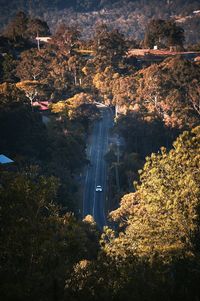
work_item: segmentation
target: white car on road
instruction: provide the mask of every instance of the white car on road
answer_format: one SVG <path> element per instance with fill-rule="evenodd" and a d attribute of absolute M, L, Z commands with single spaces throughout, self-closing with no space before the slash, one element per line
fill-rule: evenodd
<path fill-rule="evenodd" d="M 102 192 L 103 188 L 102 190 L 102 186 L 98 185 L 96 187 L 96 192 Z"/>

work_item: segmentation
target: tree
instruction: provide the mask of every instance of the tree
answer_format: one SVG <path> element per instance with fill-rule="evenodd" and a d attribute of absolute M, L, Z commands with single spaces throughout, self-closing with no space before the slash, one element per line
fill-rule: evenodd
<path fill-rule="evenodd" d="M 102 96 L 104 98 L 104 102 L 110 104 L 112 101 L 113 97 L 112 90 L 115 79 L 119 78 L 119 74 L 115 72 L 111 66 L 107 66 L 103 71 L 99 72 L 96 73 L 93 78 L 93 85 L 94 85 L 96 89 L 98 89 L 100 96 Z"/>
<path fill-rule="evenodd" d="M 114 79 L 113 84 L 112 90 L 113 94 L 113 104 L 115 104 L 121 106 L 125 105 L 127 109 L 132 107 L 133 108 L 134 108 L 135 102 L 136 84 L 134 76 L 134 74 L 132 74 L 128 76 L 119 76 Z"/>
<path fill-rule="evenodd" d="M 146 110 L 153 118 L 153 114 L 158 116 L 165 122 L 166 126 L 181 128 L 187 128 L 199 123 L 198 106 L 198 84 L 193 85 L 193 92 L 191 92 L 191 83 L 196 83 L 200 81 L 199 74 L 199 66 L 191 62 L 179 57 L 175 58 L 168 58 L 160 64 L 151 66 L 138 72 L 137 77 L 137 91 L 136 93 L 139 106 L 141 110 Z"/>
<path fill-rule="evenodd" d="M 94 225 L 90 226 L 85 223 L 78 222 L 72 214 L 67 213 L 62 215 L 55 203 L 58 181 L 52 177 L 47 178 L 43 176 L 39 176 L 36 169 L 32 167 L 23 173 L 1 173 L 1 183 L 0 192 L 2 224 L 1 239 L 1 278 L 2 278 L 0 291 L 3 299 L 8 300 L 12 299 L 19 300 L 24 300 L 28 297 L 31 301 L 36 299 L 45 300 L 59 300 L 63 298 L 65 279 L 70 276 L 73 265 L 83 258 L 89 259 L 95 256 L 95 251 L 91 246 L 98 248 L 97 237 L 98 239 L 98 233 Z"/>
<path fill-rule="evenodd" d="M 82 71 L 83 66 L 85 62 L 84 61 L 81 56 L 76 54 L 76 55 L 71 56 L 68 61 L 68 64 L 69 72 L 71 72 L 73 73 L 74 81 L 74 85 L 81 85 L 84 73 Z"/>
<path fill-rule="evenodd" d="M 61 24 L 60 24 L 55 33 L 55 34 L 52 39 L 52 45 L 53 43 L 56 47 L 57 46 L 61 53 L 67 56 L 68 56 L 74 53 L 74 49 L 78 47 L 80 34 L 80 33 L 76 26 L 72 27 L 68 26 L 64 23 L 63 23 Z"/>
<path fill-rule="evenodd" d="M 130 243 L 130 251 L 127 244 L 123 252 L 131 252 L 141 257 L 146 256 L 150 258 L 155 255 L 162 257 L 162 260 L 169 260 L 169 256 L 188 256 L 195 255 L 198 251 L 199 215 L 198 211 L 199 201 L 199 161 L 200 139 L 200 126 L 189 132 L 184 132 L 174 143 L 174 147 L 168 154 L 165 148 L 161 148 L 161 154 L 153 154 L 146 159 L 146 163 L 143 169 L 140 173 L 140 181 L 136 186 L 136 192 L 132 194 L 125 196 L 121 203 L 121 207 L 110 215 L 116 220 L 119 219 L 127 225 L 125 235 L 121 234 L 116 243 L 119 243 L 119 253 L 121 246 L 123 249 L 123 240 L 126 239 L 128 244 Z"/>
<path fill-rule="evenodd" d="M 52 112 L 57 113 L 59 113 L 66 117 L 67 117 L 73 122 L 77 122 L 83 125 L 85 132 L 88 132 L 89 128 L 89 127 L 95 120 L 99 118 L 100 114 L 98 109 L 94 103 L 94 99 L 93 99 L 92 95 L 91 95 L 84 93 L 79 93 L 70 98 L 65 101 L 60 101 L 55 104 L 52 105 Z"/>
<path fill-rule="evenodd" d="M 49 56 L 47 51 L 46 50 L 42 50 L 38 51 L 37 49 L 31 49 L 21 53 L 20 61 L 17 66 L 16 71 L 17 76 L 22 80 L 39 80 L 44 79 L 47 77 L 48 71 L 48 65 L 50 62 L 50 56 Z"/>
<path fill-rule="evenodd" d="M 46 143 L 47 138 L 44 125 L 42 122 L 41 116 L 39 113 L 31 111 L 31 105 L 29 100 L 26 96 L 23 90 L 18 89 L 14 84 L 5 83 L 0 86 L 0 95 L 1 99 L 0 104 L 0 127 L 5 129 L 0 134 L 1 146 L 2 152 L 9 154 L 14 158 L 18 158 L 18 160 L 21 164 L 29 162 L 35 163 L 44 158 L 47 152 Z"/>
<path fill-rule="evenodd" d="M 37 35 L 38 36 L 49 36 L 50 34 L 50 30 L 46 22 L 41 20 L 37 18 L 33 19 L 29 19 L 27 29 L 27 36 L 32 39 L 35 39 Z"/>
<path fill-rule="evenodd" d="M 15 42 L 22 42 L 35 39 L 37 35 L 45 36 L 49 36 L 50 35 L 50 31 L 48 26 L 46 22 L 41 20 L 41 19 L 36 18 L 32 19 L 27 15 L 23 12 L 18 12 L 15 17 L 7 26 L 4 31 L 4 35 Z"/>
<path fill-rule="evenodd" d="M 30 100 L 31 107 L 32 105 L 33 107 L 33 102 L 40 99 L 43 94 L 44 96 L 45 89 L 45 85 L 39 82 L 40 81 L 33 80 L 35 81 L 26 81 L 18 82 L 16 85 L 16 87 L 25 92 L 26 97 Z"/>
<path fill-rule="evenodd" d="M 20 91 L 15 84 L 13 84 L 5 82 L 6 83 L 1 84 L 0 87 L 0 96 L 1 94 L 0 101 L 0 106 L 1 110 L 5 110 L 9 109 L 13 107 L 13 108 L 18 104 L 28 104 L 28 101 L 24 93 L 25 92 Z"/>
<path fill-rule="evenodd" d="M 103 25 L 96 28 L 96 32 L 94 38 L 94 42 L 93 46 L 95 53 L 97 62 L 99 58 L 99 63 L 101 64 L 105 64 L 105 63 L 115 67 L 118 67 L 119 61 L 122 60 L 123 55 L 125 55 L 128 49 L 123 35 L 119 31 L 115 29 L 116 30 L 109 31 L 108 27 L 105 25 Z"/>
<path fill-rule="evenodd" d="M 157 45 L 163 47 L 178 46 L 183 47 L 183 43 L 185 39 L 184 36 L 184 31 L 181 27 L 176 25 L 176 23 L 170 20 L 168 21 L 160 19 L 154 19 L 149 22 L 149 23 L 146 30 L 144 39 L 144 43 L 145 47 L 151 47 L 151 48 L 155 45 Z"/>
<path fill-rule="evenodd" d="M 112 219 L 119 222 L 121 226 L 117 234 L 109 228 L 104 232 L 102 238 L 102 245 L 108 260 L 113 263 L 107 270 L 108 276 L 112 281 L 106 284 L 105 292 L 111 282 L 113 287 L 113 294 L 121 301 L 126 295 L 131 300 L 148 300 L 149 296 L 153 300 L 186 300 L 199 298 L 199 291 L 198 287 L 200 270 L 199 259 L 200 250 L 199 245 L 199 174 L 200 126 L 189 132 L 185 132 L 175 141 L 173 149 L 168 153 L 162 147 L 160 153 L 152 155 L 146 159 L 146 163 L 140 174 L 140 182 L 135 184 L 136 192 L 125 195 L 122 199 L 120 208 L 111 213 Z M 116 280 L 109 271 L 112 265 L 112 270 L 117 269 L 120 280 L 116 284 Z M 94 270 L 105 264 L 105 258 L 96 263 Z M 89 279 L 91 280 L 95 273 L 94 271 Z M 93 285 L 99 282 L 93 279 Z M 187 270 L 188 277 L 183 276 Z"/>
<path fill-rule="evenodd" d="M 28 19 L 27 15 L 23 12 L 18 12 L 15 17 L 8 25 L 4 32 L 4 35 L 9 38 L 14 40 L 15 42 L 26 38 L 26 32 L 28 24 Z"/>
<path fill-rule="evenodd" d="M 106 25 L 102 25 L 96 28 L 96 34 L 94 38 L 94 49 L 97 55 L 101 55 L 102 56 L 104 55 L 109 56 L 112 58 L 114 56 L 121 56 L 125 54 L 127 50 L 126 44 L 124 40 L 124 36 L 117 30 L 115 30 L 109 31 L 108 27 Z"/>
<path fill-rule="evenodd" d="M 165 21 L 163 20 L 152 20 L 148 25 L 145 33 L 144 42 L 145 47 L 151 47 L 151 48 L 155 45 L 159 45 L 157 44 L 161 42 L 161 39 L 165 37 Z"/>
<path fill-rule="evenodd" d="M 189 101 L 192 105 L 193 109 L 197 112 L 198 115 L 200 115 L 200 88 L 198 82 L 197 78 L 196 80 L 195 78 L 193 81 L 189 83 L 188 90 L 187 94 L 188 93 L 187 97 Z"/>
<path fill-rule="evenodd" d="M 6 54 L 3 58 L 2 67 L 2 72 L 3 72 L 2 76 L 3 82 L 15 82 L 17 79 L 15 75 L 15 70 L 17 63 L 15 59 L 14 61 L 14 57 L 10 54 Z"/>
<path fill-rule="evenodd" d="M 184 40 L 185 42 L 184 29 L 182 27 L 178 26 L 172 21 L 168 21 L 167 24 L 166 28 L 167 44 L 168 47 L 173 46 L 180 46 L 180 48 L 183 48 Z"/>

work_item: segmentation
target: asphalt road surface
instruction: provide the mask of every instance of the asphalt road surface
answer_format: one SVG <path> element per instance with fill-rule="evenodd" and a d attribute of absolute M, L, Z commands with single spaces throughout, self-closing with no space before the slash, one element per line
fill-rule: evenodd
<path fill-rule="evenodd" d="M 101 230 L 106 224 L 105 204 L 106 200 L 107 184 L 107 167 L 105 162 L 104 157 L 108 150 L 108 145 L 110 129 L 113 124 L 113 118 L 112 113 L 110 109 L 106 107 L 102 107 L 101 110 L 102 115 L 102 119 L 96 122 L 93 129 L 89 142 L 87 150 L 87 155 L 90 162 L 85 171 L 84 183 L 83 202 L 83 217 L 89 214 L 93 216 L 96 222 Z M 98 185 L 102 186 L 102 191 L 96 192 L 96 186 Z"/>

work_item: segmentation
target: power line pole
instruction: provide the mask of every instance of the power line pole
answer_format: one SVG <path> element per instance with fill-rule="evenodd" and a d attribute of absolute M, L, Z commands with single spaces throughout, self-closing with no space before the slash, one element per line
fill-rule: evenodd
<path fill-rule="evenodd" d="M 115 108 L 115 119 L 117 119 L 118 115 L 118 105 L 116 103 Z"/>
<path fill-rule="evenodd" d="M 37 31 L 37 42 L 38 50 L 40 50 L 40 44 L 39 35 Z"/>

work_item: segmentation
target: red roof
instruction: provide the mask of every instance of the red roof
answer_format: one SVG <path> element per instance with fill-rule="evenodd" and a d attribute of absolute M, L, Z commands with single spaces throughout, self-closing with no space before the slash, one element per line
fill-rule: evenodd
<path fill-rule="evenodd" d="M 37 102 L 33 102 L 33 106 L 38 107 L 40 111 L 45 111 L 49 109 L 48 106 L 49 108 L 49 102 L 47 101 L 35 101 Z"/>

